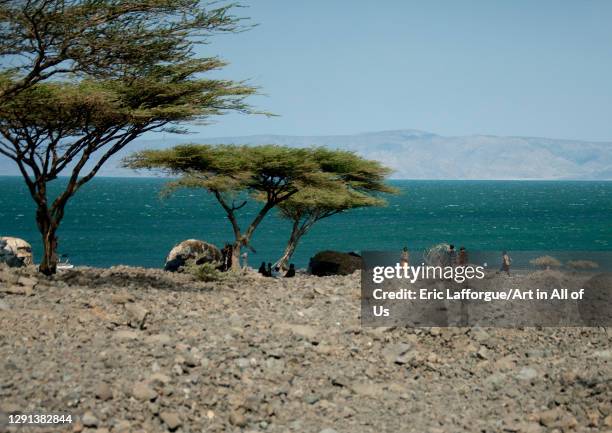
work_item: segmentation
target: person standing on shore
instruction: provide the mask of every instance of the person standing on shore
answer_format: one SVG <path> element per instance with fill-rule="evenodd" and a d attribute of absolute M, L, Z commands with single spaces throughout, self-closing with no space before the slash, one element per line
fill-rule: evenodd
<path fill-rule="evenodd" d="M 222 271 L 225 272 L 232 268 L 232 264 L 233 246 L 228 243 L 227 242 L 222 250 L 221 249 L 222 255 Z"/>
<path fill-rule="evenodd" d="M 262 275 L 262 276 L 266 276 L 266 265 L 265 261 L 263 261 L 260 266 L 258 270 L 258 273 Z"/>
<path fill-rule="evenodd" d="M 448 256 L 448 262 L 450 266 L 455 267 L 457 264 L 457 254 L 455 248 L 453 244 L 452 243 L 449 247 Z"/>
<path fill-rule="evenodd" d="M 459 266 L 466 266 L 468 263 L 468 254 L 464 246 L 461 246 L 459 251 L 458 262 Z"/>
<path fill-rule="evenodd" d="M 242 269 L 246 271 L 247 269 L 248 271 L 248 252 L 244 251 L 241 256 L 242 258 L 243 263 L 242 265 Z"/>
<path fill-rule="evenodd" d="M 401 267 L 409 267 L 409 252 L 407 246 L 405 246 L 402 251 L 401 254 L 400 259 L 400 263 Z"/>
<path fill-rule="evenodd" d="M 507 252 L 508 251 L 503 251 L 502 254 L 502 262 L 501 269 L 499 270 L 506 272 L 509 276 L 510 274 L 510 266 L 512 262 L 512 261 Z"/>

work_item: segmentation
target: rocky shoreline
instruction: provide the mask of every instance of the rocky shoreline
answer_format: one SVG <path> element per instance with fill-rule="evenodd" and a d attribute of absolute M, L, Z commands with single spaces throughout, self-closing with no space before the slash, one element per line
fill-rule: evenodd
<path fill-rule="evenodd" d="M 609 329 L 593 328 L 494 329 L 490 328 L 362 328 L 359 319 L 359 275 L 265 279 L 254 272 L 216 282 L 201 282 L 186 274 L 172 274 L 159 270 L 124 267 L 105 269 L 77 268 L 46 280 L 29 268 L 0 270 L 0 413 L 72 413 L 74 423 L 63 427 L 0 427 L 0 431 L 133 432 L 309 432 L 317 433 L 372 432 L 603 432 L 612 431 L 612 353 Z"/>

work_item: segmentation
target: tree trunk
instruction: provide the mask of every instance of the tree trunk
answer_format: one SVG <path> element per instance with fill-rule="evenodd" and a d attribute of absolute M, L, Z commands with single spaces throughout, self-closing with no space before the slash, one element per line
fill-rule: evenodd
<path fill-rule="evenodd" d="M 284 270 L 288 269 L 288 264 L 290 260 L 296 249 L 298 243 L 300 239 L 305 232 L 306 231 L 299 227 L 299 221 L 295 221 L 293 225 L 290 237 L 284 252 L 280 259 L 274 264 Z"/>
<path fill-rule="evenodd" d="M 57 226 L 50 215 L 46 207 L 39 207 L 37 211 L 37 224 L 42 236 L 43 250 L 43 254 L 39 268 L 40 272 L 48 276 L 56 273 L 58 260 L 57 255 L 57 239 L 56 234 Z"/>
<path fill-rule="evenodd" d="M 232 271 L 239 271 L 241 270 L 240 259 L 240 254 L 242 242 L 241 241 L 237 241 L 233 244 L 232 253 L 232 260 L 231 267 Z"/>

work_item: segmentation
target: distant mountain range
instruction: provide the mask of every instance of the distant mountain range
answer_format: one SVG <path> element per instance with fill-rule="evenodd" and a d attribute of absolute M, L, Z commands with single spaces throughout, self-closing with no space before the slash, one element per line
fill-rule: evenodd
<path fill-rule="evenodd" d="M 316 136 L 262 135 L 210 138 L 204 138 L 198 135 L 177 136 L 166 133 L 163 138 L 137 141 L 109 162 L 99 175 L 114 176 L 133 176 L 134 172 L 118 167 L 119 160 L 131 151 L 147 148 L 161 148 L 184 142 L 204 143 L 277 144 L 295 147 L 310 146 L 323 146 L 351 150 L 367 158 L 379 160 L 394 170 L 392 177 L 399 179 L 501 179 L 612 180 L 612 142 L 593 142 L 530 137 L 504 137 L 481 135 L 449 137 L 417 130 L 395 130 L 348 135 Z M 10 161 L 0 158 L 0 174 L 17 174 Z"/>

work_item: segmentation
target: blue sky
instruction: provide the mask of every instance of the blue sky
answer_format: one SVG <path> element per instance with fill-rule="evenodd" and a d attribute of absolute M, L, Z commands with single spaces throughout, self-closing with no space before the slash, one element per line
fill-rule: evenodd
<path fill-rule="evenodd" d="M 204 136 L 267 134 L 317 135 L 411 128 L 447 135 L 493 134 L 612 141 L 612 2 L 608 1 L 372 1 L 303 1 L 262 0 L 245 2 L 249 7 L 239 12 L 260 26 L 244 34 L 216 36 L 202 51 L 203 55 L 219 54 L 232 64 L 218 76 L 236 79 L 248 79 L 266 95 L 250 99 L 255 106 L 281 115 L 276 118 L 230 115 L 219 118 L 216 124 L 195 128 Z"/>

